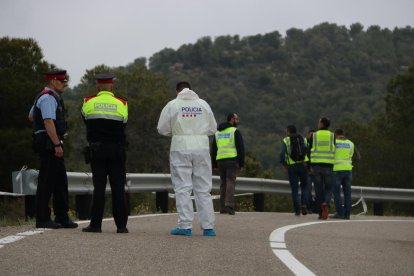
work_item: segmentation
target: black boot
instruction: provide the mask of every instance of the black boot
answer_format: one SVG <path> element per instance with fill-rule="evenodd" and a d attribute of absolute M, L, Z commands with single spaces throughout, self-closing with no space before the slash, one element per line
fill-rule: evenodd
<path fill-rule="evenodd" d="M 69 219 L 63 221 L 58 219 L 55 219 L 55 223 L 57 223 L 61 224 L 63 228 L 77 228 L 78 226 L 78 224 Z"/>
<path fill-rule="evenodd" d="M 57 229 L 62 228 L 62 225 L 59 223 L 58 223 L 51 221 L 47 221 L 43 222 L 36 222 L 36 228 L 40 228 Z"/>
<path fill-rule="evenodd" d="M 90 225 L 82 229 L 82 232 L 87 232 L 100 233 L 102 232 L 101 228 L 97 228 L 91 227 Z"/>

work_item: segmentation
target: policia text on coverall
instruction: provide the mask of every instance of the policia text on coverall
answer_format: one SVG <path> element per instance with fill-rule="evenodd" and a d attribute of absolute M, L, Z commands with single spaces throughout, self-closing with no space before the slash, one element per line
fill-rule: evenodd
<path fill-rule="evenodd" d="M 125 129 L 128 118 L 128 106 L 126 100 L 114 96 L 113 92 L 113 75 L 109 73 L 103 73 L 96 76 L 96 82 L 99 93 L 95 96 L 85 98 L 82 108 L 82 115 L 86 124 L 87 138 L 89 145 L 85 150 L 85 157 L 90 163 L 93 176 L 93 182 L 94 188 L 91 212 L 91 221 L 89 226 L 83 229 L 84 232 L 102 232 L 101 228 L 105 201 L 105 191 L 108 175 L 112 193 L 112 210 L 115 223 L 117 227 L 117 233 L 128 233 L 128 229 L 126 228 L 128 216 L 125 195 L 126 174 Z"/>
<path fill-rule="evenodd" d="M 171 229 L 171 234 L 176 235 L 192 235 L 193 205 L 191 198 L 191 192 L 193 191 L 199 219 L 204 236 L 215 236 L 214 224 L 215 220 L 212 199 L 210 192 L 212 187 L 212 174 L 211 161 L 208 136 L 214 134 L 216 130 L 217 124 L 210 106 L 195 93 L 191 88 L 190 84 L 186 82 L 179 82 L 176 87 L 177 97 L 166 105 L 162 111 L 159 120 L 157 128 L 159 133 L 166 136 L 172 136 L 170 151 L 170 167 L 172 182 L 176 198 L 176 205 L 178 213 L 178 228 Z"/>
<path fill-rule="evenodd" d="M 37 189 L 36 194 L 36 228 L 76 228 L 78 225 L 70 220 L 68 216 L 68 183 L 64 159 L 63 139 L 67 130 L 66 126 L 64 102 L 61 96 L 66 85 L 66 71 L 53 71 L 45 74 L 45 79 L 48 84 L 44 89 L 36 98 L 33 106 L 29 114 L 29 120 L 33 122 L 34 132 L 34 141 L 33 148 L 39 154 L 41 161 L 39 172 Z M 51 221 L 51 210 L 49 207 L 49 201 L 53 193 L 53 208 L 55 215 L 55 222 Z"/>
<path fill-rule="evenodd" d="M 244 152 L 244 142 L 241 133 L 237 128 L 239 121 L 238 114 L 232 113 L 227 116 L 227 122 L 222 123 L 218 126 L 218 130 L 214 137 L 212 145 L 212 163 L 214 168 L 218 167 L 220 172 L 220 178 L 221 182 L 220 189 L 220 213 L 226 213 L 231 215 L 235 215 L 234 207 L 235 203 L 234 198 L 236 179 L 238 170 L 244 166 L 245 153 Z"/>

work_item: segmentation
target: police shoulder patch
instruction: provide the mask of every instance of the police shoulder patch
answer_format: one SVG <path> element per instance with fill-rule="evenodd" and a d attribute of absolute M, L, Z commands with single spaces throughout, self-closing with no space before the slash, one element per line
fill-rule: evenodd
<path fill-rule="evenodd" d="M 39 94 L 43 95 L 46 94 L 53 95 L 53 92 L 50 90 L 44 90 Z"/>
<path fill-rule="evenodd" d="M 122 102 L 124 106 L 125 105 L 127 104 L 127 100 L 116 96 L 113 97 L 115 98 Z"/>
<path fill-rule="evenodd" d="M 96 97 L 96 95 L 91 95 L 93 96 L 89 96 L 84 98 L 84 102 L 86 102 Z"/>

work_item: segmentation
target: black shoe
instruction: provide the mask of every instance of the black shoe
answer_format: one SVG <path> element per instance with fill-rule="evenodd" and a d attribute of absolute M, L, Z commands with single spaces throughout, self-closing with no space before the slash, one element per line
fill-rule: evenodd
<path fill-rule="evenodd" d="M 225 207 L 224 211 L 230 215 L 235 215 L 235 212 L 233 208 L 229 206 L 225 206 Z"/>
<path fill-rule="evenodd" d="M 302 215 L 307 215 L 308 213 L 307 209 L 305 205 L 302 205 L 301 207 L 301 211 Z"/>
<path fill-rule="evenodd" d="M 295 216 L 300 216 L 300 211 L 295 211 Z"/>
<path fill-rule="evenodd" d="M 117 229 L 117 233 L 129 233 L 128 229 L 125 227 L 126 228 L 121 228 Z"/>
<path fill-rule="evenodd" d="M 101 228 L 96 228 L 89 226 L 88 226 L 84 228 L 83 227 L 82 232 L 87 232 L 100 233 L 102 232 Z"/>
<path fill-rule="evenodd" d="M 224 210 L 220 210 L 220 214 L 226 214 L 226 211 Z"/>
<path fill-rule="evenodd" d="M 68 219 L 68 220 L 63 222 L 59 221 L 54 220 L 56 221 L 54 222 L 61 224 L 63 228 L 77 228 L 78 226 L 78 224 L 74 222 L 73 221 Z"/>
<path fill-rule="evenodd" d="M 329 216 L 329 218 L 336 219 L 341 219 L 344 217 L 342 216 L 337 213 L 334 214 Z"/>
<path fill-rule="evenodd" d="M 345 214 L 344 217 L 344 219 L 349 220 L 350 220 L 350 214 Z"/>
<path fill-rule="evenodd" d="M 48 221 L 44 222 L 36 222 L 36 228 L 40 228 L 57 229 L 62 228 L 62 225 L 59 223 L 58 223 L 51 221 Z"/>

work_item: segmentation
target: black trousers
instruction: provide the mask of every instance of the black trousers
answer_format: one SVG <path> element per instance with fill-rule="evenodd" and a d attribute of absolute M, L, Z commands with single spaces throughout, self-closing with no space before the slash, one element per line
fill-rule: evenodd
<path fill-rule="evenodd" d="M 91 158 L 91 168 L 93 175 L 93 186 L 94 184 L 93 200 L 91 210 L 91 227 L 97 228 L 101 228 L 104 210 L 105 200 L 105 191 L 108 176 L 112 194 L 112 211 L 115 222 L 118 229 L 126 227 L 128 216 L 125 194 L 126 174 L 126 168 L 125 166 L 126 156 L 124 147 L 116 144 L 100 144 L 91 148 L 92 155 Z"/>
<path fill-rule="evenodd" d="M 37 191 L 36 192 L 36 222 L 45 222 L 51 220 L 51 210 L 49 206 L 49 202 L 53 194 L 53 209 L 57 221 L 63 222 L 68 220 L 68 183 L 65 165 L 63 158 L 57 158 L 54 154 L 54 149 L 47 143 L 51 143 L 45 135 L 38 135 L 35 140 L 35 148 L 39 155 L 41 161 L 39 170 Z"/>
<path fill-rule="evenodd" d="M 220 187 L 220 211 L 224 210 L 224 207 L 227 206 L 234 208 L 235 206 L 235 201 L 234 197 L 237 173 L 239 168 L 237 160 L 233 159 L 222 159 L 217 161 L 218 166 L 220 173 L 220 178 L 221 182 Z"/>

